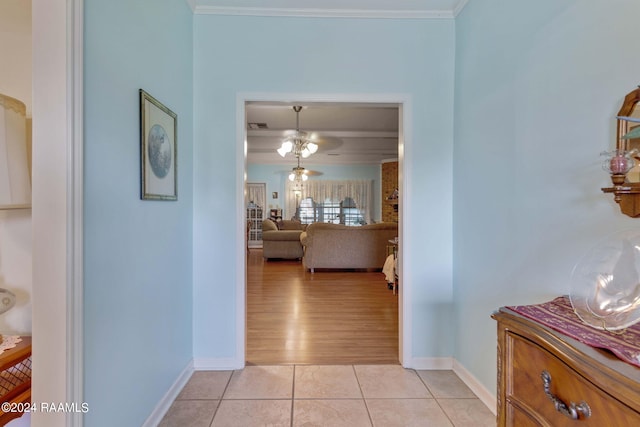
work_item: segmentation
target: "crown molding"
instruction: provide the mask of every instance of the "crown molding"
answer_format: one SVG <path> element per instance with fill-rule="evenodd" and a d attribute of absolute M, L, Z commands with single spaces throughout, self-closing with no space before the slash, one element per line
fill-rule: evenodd
<path fill-rule="evenodd" d="M 462 0 L 458 2 L 456 6 L 453 10 L 453 16 L 456 17 L 459 15 L 459 14 L 467 4 L 469 0 Z"/>
<path fill-rule="evenodd" d="M 354 9 L 323 9 L 301 8 L 280 8 L 258 7 L 234 7 L 195 5 L 194 14 L 207 15 L 254 16 L 273 17 L 303 17 L 326 18 L 357 18 L 380 19 L 454 19 L 455 15 L 453 10 L 376 10 Z M 463 0 L 463 6 L 455 8 L 461 10 L 467 0 Z M 195 0 L 186 0 L 191 3 Z"/>

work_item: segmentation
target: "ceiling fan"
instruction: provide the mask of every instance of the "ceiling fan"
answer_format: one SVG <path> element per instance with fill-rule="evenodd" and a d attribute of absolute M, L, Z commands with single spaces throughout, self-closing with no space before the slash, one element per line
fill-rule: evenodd
<path fill-rule="evenodd" d="M 293 168 L 288 177 L 289 181 L 307 181 L 309 176 L 318 176 L 323 174 L 322 172 L 309 170 L 304 168 L 300 166 L 300 156 L 297 156 L 297 166 Z"/>
<path fill-rule="evenodd" d="M 315 153 L 319 150 L 324 151 L 334 149 L 343 144 L 339 138 L 323 137 L 314 132 L 311 133 L 300 130 L 299 121 L 299 115 L 304 106 L 296 105 L 292 107 L 296 115 L 296 126 L 295 131 L 288 131 L 282 143 L 281 147 L 277 149 L 278 154 L 283 157 L 290 153 L 297 157 L 301 157 L 306 158 Z"/>

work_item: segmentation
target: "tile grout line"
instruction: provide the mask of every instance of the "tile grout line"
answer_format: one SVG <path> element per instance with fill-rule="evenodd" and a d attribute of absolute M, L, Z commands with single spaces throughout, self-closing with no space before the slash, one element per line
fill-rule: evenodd
<path fill-rule="evenodd" d="M 213 425 L 214 420 L 221 405 L 225 395 L 229 386 L 235 370 L 232 370 L 226 383 L 223 391 L 217 404 L 212 418 L 209 424 L 209 427 L 212 427 Z"/>
<path fill-rule="evenodd" d="M 294 363 L 293 368 L 292 388 L 291 399 L 290 420 L 290 427 L 293 427 L 294 419 L 294 414 L 295 394 L 295 381 L 297 364 L 296 366 Z"/>
<path fill-rule="evenodd" d="M 370 423 L 372 427 L 374 426 L 373 420 L 368 406 L 367 401 L 365 398 L 361 383 L 357 373 L 356 367 L 355 365 L 351 365 L 353 370 L 354 375 L 356 379 L 360 393 L 361 398 L 364 404 Z"/>
<path fill-rule="evenodd" d="M 437 398 L 433 392 L 429 387 L 424 379 L 419 374 L 417 370 L 414 370 L 414 371 L 420 380 L 424 385 L 432 396 L 433 399 L 442 412 L 453 427 L 455 427 L 455 423 L 454 422 L 449 415 L 445 410 L 441 404 L 439 400 L 439 398 Z"/>
<path fill-rule="evenodd" d="M 358 365 L 349 365 L 354 376 L 360 394 L 359 397 L 305 397 L 297 399 L 296 378 L 298 367 L 307 365 L 301 365 L 291 364 L 292 374 L 290 388 L 291 393 L 290 402 L 290 421 L 289 426 L 293 427 L 295 423 L 295 400 L 302 400 L 308 401 L 319 400 L 361 400 L 364 404 L 371 427 L 374 426 L 373 415 L 368 405 L 367 399 L 364 394 L 362 382 L 358 372 Z M 455 414 L 449 414 L 445 409 L 443 403 L 449 400 L 456 400 L 479 401 L 478 397 L 474 393 L 469 397 L 460 397 L 450 396 L 436 397 L 433 390 L 429 387 L 428 376 L 423 377 L 417 369 L 407 369 L 417 376 L 419 381 L 429 393 L 431 399 L 435 400 L 436 405 L 452 427 L 456 427 L 455 418 Z M 242 400 L 253 401 L 286 400 L 288 399 L 268 398 L 248 398 L 230 399 L 226 398 L 226 393 L 230 391 L 230 385 L 234 376 L 243 370 L 233 370 L 227 371 L 228 375 L 219 399 L 202 398 L 180 399 L 174 400 L 197 401 L 205 401 L 218 400 L 215 406 L 213 413 L 208 424 L 209 427 L 213 426 L 221 406 L 223 400 Z M 369 400 L 375 400 L 400 399 L 404 401 L 409 400 L 423 400 L 423 397 L 373 397 Z M 434 390 L 440 390 L 437 382 Z"/>

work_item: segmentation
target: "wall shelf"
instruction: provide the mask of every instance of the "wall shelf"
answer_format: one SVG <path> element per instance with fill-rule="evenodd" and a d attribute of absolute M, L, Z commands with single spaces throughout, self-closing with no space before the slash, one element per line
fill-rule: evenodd
<path fill-rule="evenodd" d="M 601 189 L 604 193 L 613 193 L 615 202 L 618 204 L 622 213 L 633 218 L 637 218 L 640 217 L 640 183 L 623 183 L 623 184 Z"/>
<path fill-rule="evenodd" d="M 607 157 L 602 167 L 609 172 L 613 186 L 600 189 L 605 193 L 612 194 L 622 213 L 633 218 L 640 218 L 640 184 L 635 176 L 630 180 L 629 172 L 640 165 L 640 139 L 631 132 L 640 126 L 640 86 L 625 96 L 623 104 L 617 115 L 617 131 L 616 150 L 602 153 Z"/>

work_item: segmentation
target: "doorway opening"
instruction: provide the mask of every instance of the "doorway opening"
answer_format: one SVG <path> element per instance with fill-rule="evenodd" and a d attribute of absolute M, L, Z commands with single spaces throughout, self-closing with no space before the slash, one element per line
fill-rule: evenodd
<path fill-rule="evenodd" d="M 246 207 L 244 194 L 248 171 L 248 106 L 254 103 L 277 106 L 308 105 L 321 105 L 325 107 L 334 107 L 339 115 L 342 107 L 355 105 L 384 108 L 392 105 L 396 110 L 398 127 L 395 135 L 397 147 L 398 175 L 398 193 L 403 194 L 405 170 L 404 155 L 408 142 L 407 131 L 410 117 L 407 113 L 410 101 L 408 97 L 395 95 L 374 95 L 360 96 L 338 95 L 333 96 L 299 95 L 254 95 L 241 95 L 238 100 L 237 123 L 238 141 L 238 163 L 241 167 L 241 180 L 237 186 L 242 196 L 238 197 L 237 212 L 244 212 Z M 251 321 L 247 321 L 248 307 L 255 289 L 249 281 L 256 280 L 250 271 L 258 263 L 273 270 L 297 267 L 293 263 L 297 262 L 299 272 L 304 270 L 299 261 L 283 261 L 271 263 L 263 263 L 260 254 L 243 251 L 240 256 L 243 262 L 238 277 L 245 280 L 238 280 L 238 325 L 242 326 L 238 331 L 238 355 L 245 358 L 245 363 L 253 363 L 247 357 L 247 340 L 251 340 L 249 328 Z M 407 299 L 410 291 L 409 284 L 402 281 L 402 243 L 403 227 L 402 214 L 408 208 L 401 198 L 396 202 L 398 219 L 398 256 L 397 269 L 399 277 L 399 288 L 398 295 L 392 297 L 391 291 L 387 296 L 396 299 L 396 311 L 390 325 L 396 325 L 396 360 L 405 366 L 409 356 L 410 334 L 411 326 Z M 297 322 L 311 322 L 316 325 L 321 318 L 332 317 L 331 313 L 318 314 L 307 312 L 302 317 L 299 310 L 305 308 L 290 299 L 288 303 L 297 309 L 298 316 L 285 315 L 286 319 L 282 319 L 281 327 L 288 336 L 280 340 L 283 351 L 292 346 L 309 349 L 309 353 L 319 355 L 320 351 L 313 348 L 311 341 L 296 341 L 295 336 L 305 335 L 308 331 L 292 327 Z M 328 278 L 317 274 L 311 274 L 307 271 L 292 281 L 299 284 L 307 279 L 311 281 L 295 292 L 312 287 L 319 288 L 323 286 L 329 287 L 343 281 L 348 272 L 330 272 Z M 301 114 L 300 125 L 314 131 L 314 123 L 304 122 L 304 109 Z M 250 124 L 252 130 L 262 126 L 263 133 L 257 132 L 258 136 L 267 136 L 262 123 Z M 340 304 L 341 295 L 329 290 L 328 296 L 333 294 L 334 304 Z M 272 297 L 276 304 L 283 303 L 285 296 L 276 292 L 279 296 Z M 364 280 L 380 280 L 380 273 L 363 272 L 378 277 L 370 276 Z M 277 205 L 266 202 L 264 211 L 268 212 Z M 272 190 L 267 182 L 267 194 L 279 193 L 282 198 L 281 191 Z M 378 203 L 385 203 L 381 194 L 378 194 Z M 348 344 L 340 343 L 341 337 L 335 339 L 338 346 Z M 263 306 L 262 311 L 270 311 L 269 307 Z M 284 358 L 279 363 L 289 363 Z M 266 290 L 264 285 L 259 292 Z M 383 219 L 378 215 L 377 221 Z M 307 159 L 310 164 L 313 159 Z M 314 164 L 314 168 L 321 168 Z M 342 279 L 337 276 L 342 275 Z"/>

